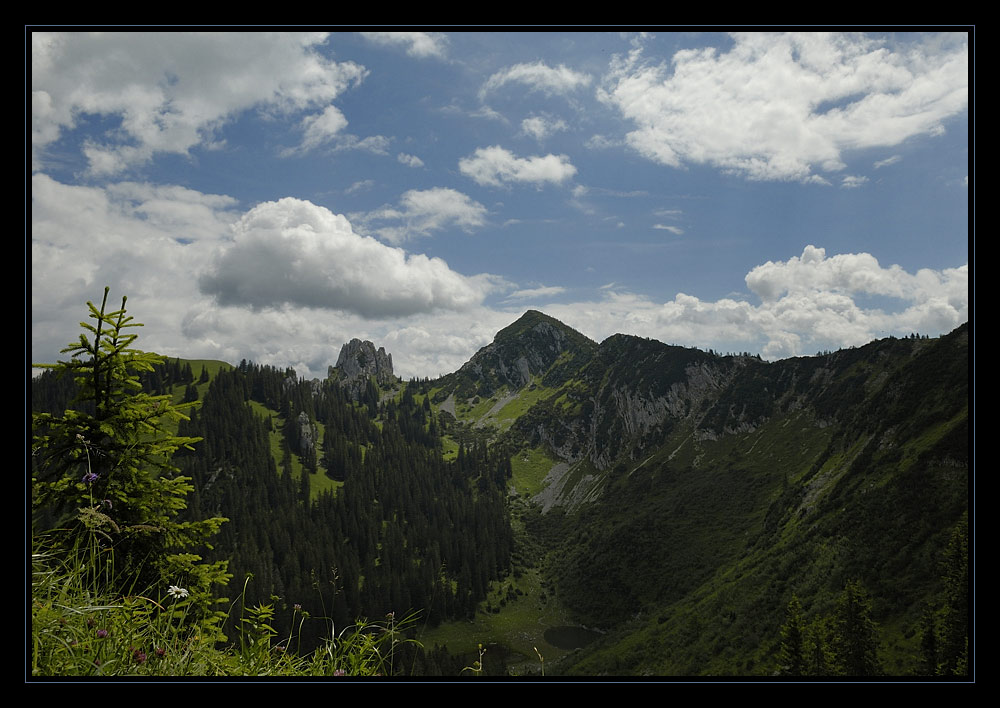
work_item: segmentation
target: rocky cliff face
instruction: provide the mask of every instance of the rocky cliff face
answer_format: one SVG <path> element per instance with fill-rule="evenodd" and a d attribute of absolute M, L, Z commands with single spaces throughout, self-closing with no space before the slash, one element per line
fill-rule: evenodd
<path fill-rule="evenodd" d="M 887 406 L 902 396 L 898 390 L 912 385 L 911 378 L 893 379 L 911 359 L 941 343 L 889 339 L 819 357 L 802 357 L 768 364 L 748 355 L 722 357 L 630 336 L 616 335 L 602 343 L 588 366 L 580 371 L 575 382 L 553 395 L 554 400 L 573 398 L 580 406 L 538 406 L 514 426 L 529 444 L 543 443 L 557 458 L 571 465 L 586 459 L 597 471 L 603 471 L 622 461 L 638 461 L 660 445 L 677 426 L 683 426 L 695 441 L 713 441 L 729 435 L 751 433 L 775 418 L 805 409 L 817 429 L 853 420 L 860 430 L 874 426 L 871 408 Z M 956 412 L 950 410 L 939 417 L 946 420 Z M 902 415 L 895 410 L 888 418 Z M 913 392 L 914 401 L 923 397 Z M 960 340 L 961 331 L 951 337 Z"/>
<path fill-rule="evenodd" d="M 329 377 L 334 378 L 350 392 L 353 398 L 357 398 L 369 379 L 373 377 L 379 386 L 389 386 L 397 381 L 393 371 L 391 355 L 386 353 L 384 346 L 377 349 L 371 341 L 364 341 L 355 338 L 342 347 L 336 366 L 329 369 Z"/>
<path fill-rule="evenodd" d="M 696 429 L 735 376 L 748 363 L 721 359 L 697 350 L 671 346 L 637 337 L 617 335 L 600 344 L 593 358 L 555 398 L 573 399 L 578 404 L 568 416 L 563 409 L 546 410 L 525 418 L 517 427 L 535 441 L 542 442 L 560 459 L 570 464 L 586 459 L 598 470 L 605 470 L 622 457 L 633 459 L 651 445 L 657 445 L 679 421 L 690 421 Z"/>

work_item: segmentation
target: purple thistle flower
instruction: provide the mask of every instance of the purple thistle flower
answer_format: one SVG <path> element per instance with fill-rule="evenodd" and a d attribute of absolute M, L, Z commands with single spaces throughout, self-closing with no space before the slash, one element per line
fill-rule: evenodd
<path fill-rule="evenodd" d="M 108 635 L 108 631 L 105 629 L 101 629 L 97 630 L 96 635 L 99 638 L 106 638 Z"/>
<path fill-rule="evenodd" d="M 97 481 L 98 475 L 92 472 L 88 472 L 83 476 L 82 481 L 86 484 L 91 484 Z"/>
<path fill-rule="evenodd" d="M 333 672 L 333 676 L 345 676 L 347 672 L 343 669 L 337 669 Z"/>
<path fill-rule="evenodd" d="M 146 660 L 147 656 L 140 648 L 139 650 L 135 650 L 134 654 L 134 658 L 137 663 L 142 664 Z"/>

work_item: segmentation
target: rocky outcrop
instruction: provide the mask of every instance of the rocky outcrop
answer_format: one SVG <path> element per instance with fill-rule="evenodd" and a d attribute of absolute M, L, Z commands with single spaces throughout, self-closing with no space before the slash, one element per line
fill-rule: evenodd
<path fill-rule="evenodd" d="M 369 379 L 373 378 L 379 386 L 388 386 L 397 382 L 393 370 L 391 355 L 386 353 L 384 346 L 377 349 L 371 341 L 364 341 L 355 338 L 342 347 L 336 366 L 330 367 L 329 376 L 337 381 L 348 390 L 351 396 L 356 400 Z"/>
<path fill-rule="evenodd" d="M 349 381 L 360 377 L 365 378 L 374 376 L 378 385 L 387 385 L 395 381 L 393 371 L 391 355 L 387 354 L 383 346 L 376 350 L 374 344 L 370 341 L 363 341 L 356 338 L 345 344 L 342 348 L 335 368 L 339 371 L 341 381 Z"/>
<path fill-rule="evenodd" d="M 304 411 L 299 414 L 297 419 L 299 430 L 299 454 L 303 456 L 311 456 L 316 454 L 316 445 L 318 441 L 318 433 L 317 426 L 310 419 L 307 413 Z"/>

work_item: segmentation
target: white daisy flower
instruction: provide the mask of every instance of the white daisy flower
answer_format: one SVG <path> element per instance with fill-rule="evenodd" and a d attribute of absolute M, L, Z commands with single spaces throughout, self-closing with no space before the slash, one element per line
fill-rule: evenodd
<path fill-rule="evenodd" d="M 176 598 L 185 598 L 189 596 L 188 590 L 181 587 L 175 585 L 171 585 L 168 589 L 168 594 Z"/>

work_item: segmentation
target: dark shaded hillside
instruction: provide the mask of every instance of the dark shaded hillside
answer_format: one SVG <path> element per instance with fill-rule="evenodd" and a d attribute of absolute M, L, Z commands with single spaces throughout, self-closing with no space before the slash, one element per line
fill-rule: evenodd
<path fill-rule="evenodd" d="M 536 523 L 562 528 L 563 540 L 551 561 L 561 599 L 578 613 L 581 622 L 619 630 L 612 639 L 584 651 L 574 662 L 574 672 L 597 673 L 613 659 L 618 671 L 662 674 L 767 672 L 784 607 L 794 592 L 811 614 L 828 611 L 848 580 L 860 580 L 873 596 L 876 619 L 892 630 L 887 634 L 890 671 L 905 672 L 912 663 L 921 608 L 942 592 L 940 562 L 952 531 L 968 507 L 968 331 L 965 326 L 938 340 L 887 340 L 825 356 L 765 364 L 689 353 L 660 370 L 634 364 L 669 352 L 665 345 L 614 338 L 600 347 L 629 358 L 627 364 L 611 365 L 595 392 L 593 411 L 574 420 L 535 421 L 549 430 L 597 430 L 589 457 L 596 465 L 612 459 L 601 501 Z M 645 411 L 662 411 L 641 426 L 628 424 Z"/>

